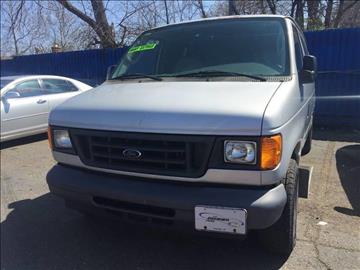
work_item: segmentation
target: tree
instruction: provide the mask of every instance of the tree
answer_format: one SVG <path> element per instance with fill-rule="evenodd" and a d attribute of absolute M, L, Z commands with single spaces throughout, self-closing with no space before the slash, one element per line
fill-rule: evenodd
<path fill-rule="evenodd" d="M 1 43 L 2 51 L 5 50 L 10 52 L 12 51 L 14 55 L 21 55 L 34 50 L 37 44 L 41 43 L 41 40 L 45 38 L 45 24 L 39 10 L 35 8 L 33 3 L 22 0 L 20 1 L 1 1 L 1 18 L 2 16 L 1 25 L 2 30 L 1 33 Z"/>
<path fill-rule="evenodd" d="M 67 0 L 57 0 L 62 6 L 88 24 L 95 32 L 99 38 L 98 42 L 100 43 L 103 48 L 112 47 L 116 47 L 117 45 L 115 39 L 115 34 L 113 26 L 109 24 L 105 11 L 105 8 L 103 2 L 104 1 L 90 0 L 92 8 L 94 19 L 76 7 Z"/>
<path fill-rule="evenodd" d="M 310 30 L 319 28 L 322 24 L 319 14 L 320 4 L 321 0 L 307 0 L 308 14 L 307 29 L 311 29 Z"/>
<path fill-rule="evenodd" d="M 303 0 L 296 0 L 295 17 L 295 19 L 301 28 L 304 29 L 304 13 L 305 1 Z"/>
<path fill-rule="evenodd" d="M 194 1 L 181 1 L 177 0 L 171 1 L 130 1 L 134 10 L 137 10 L 136 16 L 132 17 L 129 22 L 135 33 L 139 34 L 144 31 L 148 30 L 152 28 L 171 23 L 181 22 L 181 21 L 194 19 L 198 13 L 198 7 L 196 6 Z"/>
<path fill-rule="evenodd" d="M 360 1 L 357 1 L 352 7 L 347 10 L 343 16 L 343 17 L 339 23 L 338 27 L 359 27 L 360 25 Z"/>
<path fill-rule="evenodd" d="M 276 8 L 276 4 L 277 0 L 267 0 L 267 3 L 270 9 L 272 14 L 277 14 Z"/>
<path fill-rule="evenodd" d="M 200 12 L 202 18 L 207 18 L 208 16 L 204 8 L 203 1 L 204 0 L 196 0 L 198 1 L 194 2 L 194 4 L 196 7 Z"/>
<path fill-rule="evenodd" d="M 271 0 L 227 0 L 208 2 L 201 0 L 160 0 L 135 1 L 87 0 L 58 0 L 54 1 L 44 0 L 25 1 L 27 0 L 9 1 L 0 1 L 1 9 L 1 52 L 10 55 L 20 55 L 35 52 L 39 53 L 48 52 L 55 41 L 65 50 L 74 50 L 103 47 L 120 47 L 128 45 L 142 32 L 162 25 L 200 18 L 217 16 L 259 14 L 279 14 L 292 16 L 303 29 L 310 30 L 318 30 L 326 28 L 355 27 L 360 25 L 360 1 L 352 0 L 293 0 L 289 1 Z"/>
<path fill-rule="evenodd" d="M 234 0 L 229 0 L 228 3 L 228 15 L 239 15 L 239 11 L 238 11 Z"/>
<path fill-rule="evenodd" d="M 166 24 L 169 24 L 169 14 L 167 5 L 167 1 L 165 0 L 164 0 L 164 4 L 166 17 Z"/>
<path fill-rule="evenodd" d="M 339 0 L 339 3 L 337 8 L 337 12 L 333 22 L 333 27 L 335 28 L 339 27 L 340 22 L 344 19 L 345 15 L 357 2 L 356 0 L 354 1 L 349 1 Z M 358 11 L 359 13 L 359 10 Z"/>
<path fill-rule="evenodd" d="M 48 2 L 48 6 L 53 12 L 49 13 L 46 19 L 47 19 L 49 34 L 52 38 L 52 43 L 55 43 L 59 45 L 63 51 L 81 49 L 88 46 L 79 46 L 78 42 L 80 34 L 83 30 L 84 26 L 74 15 L 66 10 L 63 6 L 58 4 L 54 2 Z M 90 43 L 90 39 L 89 39 L 87 43 Z M 88 36 L 91 38 L 91 35 Z"/>
<path fill-rule="evenodd" d="M 331 24 L 331 20 L 333 7 L 333 0 L 327 0 L 327 2 L 325 14 L 324 26 L 325 28 L 329 28 Z"/>

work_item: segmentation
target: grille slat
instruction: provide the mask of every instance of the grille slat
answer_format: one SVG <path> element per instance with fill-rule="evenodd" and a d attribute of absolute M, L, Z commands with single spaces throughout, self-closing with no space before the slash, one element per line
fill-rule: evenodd
<path fill-rule="evenodd" d="M 177 160 L 161 159 L 139 158 L 141 159 L 127 159 L 121 156 L 112 154 L 108 154 L 94 153 L 94 157 L 106 158 L 118 160 L 125 160 L 135 162 L 145 162 L 160 163 L 179 164 L 185 164 L 185 161 L 181 160 Z"/>
<path fill-rule="evenodd" d="M 141 150 L 142 149 L 146 151 L 163 152 L 185 152 L 185 150 L 181 148 L 167 148 L 165 147 L 161 148 L 153 147 L 149 147 L 141 146 Z M 121 144 L 114 145 L 103 143 L 92 142 L 93 147 L 94 146 L 105 147 L 109 147 L 117 149 L 126 149 L 136 147 L 138 146 Z"/>
<path fill-rule="evenodd" d="M 86 165 L 111 169 L 116 170 L 137 172 L 164 175 L 192 177 L 199 177 L 205 173 L 207 163 L 214 141 L 214 137 L 208 136 L 197 136 L 179 135 L 157 134 L 133 133 L 98 131 L 73 129 L 69 131 L 74 139 L 74 146 L 80 158 Z M 124 150 L 129 150 L 136 153 L 142 153 L 138 156 L 130 156 L 125 154 Z"/>
<path fill-rule="evenodd" d="M 191 166 L 191 145 L 188 143 L 186 143 L 186 158 L 185 163 L 186 161 L 186 166 L 187 170 L 189 170 Z"/>

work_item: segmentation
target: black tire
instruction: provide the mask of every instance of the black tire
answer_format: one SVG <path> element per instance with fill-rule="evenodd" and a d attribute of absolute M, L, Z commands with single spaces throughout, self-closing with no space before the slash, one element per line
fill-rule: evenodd
<path fill-rule="evenodd" d="M 304 146 L 302 150 L 301 155 L 303 156 L 307 154 L 311 151 L 312 141 L 313 133 L 313 129 L 312 126 L 310 130 L 309 130 L 307 138 Z"/>
<path fill-rule="evenodd" d="M 291 160 L 285 179 L 283 179 L 283 183 L 285 187 L 287 195 L 287 202 L 284 209 L 282 214 L 278 221 L 270 227 L 264 230 L 259 231 L 260 240 L 265 248 L 270 251 L 275 253 L 279 253 L 289 255 L 292 251 L 295 246 L 296 242 L 297 215 L 298 195 L 298 180 L 299 176 L 298 171 L 298 166 L 295 160 Z"/>

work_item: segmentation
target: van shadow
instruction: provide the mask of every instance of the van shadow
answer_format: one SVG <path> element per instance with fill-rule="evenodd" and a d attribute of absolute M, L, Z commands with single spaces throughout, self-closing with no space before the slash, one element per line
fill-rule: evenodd
<path fill-rule="evenodd" d="M 341 148 L 337 150 L 336 155 L 336 164 L 342 186 L 345 192 L 352 207 L 352 209 L 347 208 L 343 207 L 335 207 L 334 209 L 339 212 L 347 215 L 356 216 L 360 216 L 360 158 L 360 144 L 353 145 L 349 145 Z"/>
<path fill-rule="evenodd" d="M 111 220 L 95 222 L 71 210 L 65 208 L 62 200 L 49 193 L 35 199 L 19 201 L 9 204 L 8 208 L 12 209 L 6 218 L 1 224 L 1 245 L 2 269 L 155 269 L 279 269 L 288 258 L 266 253 L 251 238 L 242 242 L 231 239 L 214 239 L 192 234 L 183 234 L 178 232 L 161 230 L 135 225 L 131 225 Z"/>
<path fill-rule="evenodd" d="M 22 138 L 12 140 L 0 143 L 0 149 L 2 150 L 8 148 L 24 145 L 47 139 L 47 134 L 45 133 L 41 133 L 43 134 L 34 135 Z"/>

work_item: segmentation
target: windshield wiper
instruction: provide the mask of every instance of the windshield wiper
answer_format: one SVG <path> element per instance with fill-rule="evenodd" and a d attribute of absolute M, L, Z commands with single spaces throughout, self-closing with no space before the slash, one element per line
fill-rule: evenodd
<path fill-rule="evenodd" d="M 125 74 L 109 79 L 112 80 L 121 80 L 125 79 L 142 78 L 149 78 L 158 81 L 162 81 L 162 78 L 159 77 L 155 75 L 151 75 L 139 73 L 134 73 L 132 74 Z"/>
<path fill-rule="evenodd" d="M 239 76 L 246 77 L 257 80 L 262 81 L 266 81 L 266 78 L 258 76 L 241 73 L 224 71 L 212 70 L 204 70 L 206 71 L 201 71 L 185 73 L 181 74 L 175 75 L 175 77 L 211 77 L 230 76 Z"/>

